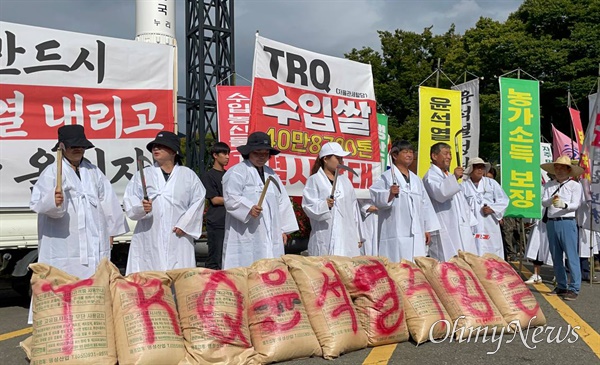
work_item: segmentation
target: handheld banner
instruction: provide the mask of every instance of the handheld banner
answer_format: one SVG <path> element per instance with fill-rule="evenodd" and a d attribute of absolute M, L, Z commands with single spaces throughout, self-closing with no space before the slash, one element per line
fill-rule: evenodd
<path fill-rule="evenodd" d="M 161 130 L 174 130 L 173 97 L 173 49 L 169 46 L 103 37 L 10 23 L 0 22 L 0 45 L 4 45 L 0 59 L 0 163 L 2 167 L 0 197 L 0 207 L 29 207 L 30 189 L 44 169 L 56 160 L 51 150 L 57 139 L 57 129 L 64 125 L 79 124 L 85 127 L 86 136 L 96 147 L 86 152 L 85 157 L 100 168 L 111 182 L 117 195 L 122 197 L 126 185 L 136 171 L 136 161 L 146 150 L 146 144 Z"/>
<path fill-rule="evenodd" d="M 220 85 L 216 87 L 217 95 L 217 110 L 218 132 L 218 138 L 220 142 L 227 143 L 231 149 L 230 156 L 229 166 L 232 166 L 243 160 L 241 154 L 237 151 L 237 147 L 246 144 L 248 135 L 250 120 L 250 104 L 251 86 L 232 86 Z"/>
<path fill-rule="evenodd" d="M 479 79 L 472 80 L 452 87 L 453 90 L 459 90 L 461 94 L 462 124 L 463 129 L 462 134 L 462 140 L 463 166 L 467 166 L 468 162 L 471 158 L 479 157 L 480 122 L 479 95 Z"/>
<path fill-rule="evenodd" d="M 540 156 L 540 119 L 539 96 L 539 83 L 535 81 L 500 77 L 501 112 L 501 168 L 502 186 L 511 200 L 504 216 L 522 218 L 541 218 L 541 195 Z"/>
<path fill-rule="evenodd" d="M 452 159 L 449 170 L 451 172 L 455 169 L 462 160 L 462 130 L 461 107 L 461 91 L 425 87 L 419 87 L 419 120 L 418 175 L 422 178 L 430 167 L 430 147 L 439 142 L 447 143 L 450 147 L 452 152 Z"/>
<path fill-rule="evenodd" d="M 311 167 L 323 144 L 332 141 L 340 143 L 344 149 L 351 153 L 345 160 L 345 164 L 358 172 L 358 176 L 348 175 L 359 197 L 369 197 L 368 190 L 374 178 L 380 175 L 380 152 L 373 80 L 370 65 L 315 53 L 270 40 L 257 35 L 255 48 L 250 131 L 263 131 L 270 135 L 274 146 L 282 153 L 271 158 L 269 164 L 279 175 L 290 195 L 300 196 Z"/>

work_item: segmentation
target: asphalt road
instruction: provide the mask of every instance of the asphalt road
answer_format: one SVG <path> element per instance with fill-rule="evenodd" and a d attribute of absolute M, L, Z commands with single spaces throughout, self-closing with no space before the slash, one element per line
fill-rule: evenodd
<path fill-rule="evenodd" d="M 548 323 L 543 333 L 536 336 L 543 341 L 536 343 L 532 341 L 533 329 L 528 332 L 524 341 L 518 334 L 513 340 L 513 335 L 504 335 L 501 341 L 497 340 L 493 342 L 489 339 L 485 344 L 481 340 L 461 343 L 449 340 L 439 343 L 428 342 L 417 346 L 411 342 L 362 350 L 346 354 L 335 360 L 335 364 L 379 364 L 435 363 L 436 365 L 449 364 L 558 364 L 565 363 L 577 365 L 600 364 L 600 285 L 584 284 L 578 299 L 573 302 L 565 302 L 555 297 L 549 297 L 543 293 L 550 291 L 551 283 L 539 285 L 532 290 L 540 304 Z M 30 328 L 26 324 L 29 302 L 10 289 L 0 290 L 0 364 L 15 365 L 25 365 L 29 363 L 19 345 L 30 333 Z M 333 362 L 318 358 L 312 358 L 286 362 L 285 364 L 303 365 L 314 364 L 329 364 Z M 542 272 L 545 279 L 551 280 L 552 274 L 548 269 Z M 581 326 L 576 332 L 577 338 L 572 332 L 573 326 Z M 531 269 L 529 265 L 524 266 Z"/>

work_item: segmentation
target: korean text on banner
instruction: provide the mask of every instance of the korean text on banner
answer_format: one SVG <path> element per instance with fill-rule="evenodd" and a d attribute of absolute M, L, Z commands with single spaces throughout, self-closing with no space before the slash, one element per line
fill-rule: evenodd
<path fill-rule="evenodd" d="M 540 164 L 549 163 L 553 162 L 552 145 L 549 143 L 540 143 Z M 547 172 L 544 170 L 540 168 L 540 171 L 542 180 L 541 180 L 543 185 L 544 184 L 550 180 Z"/>
<path fill-rule="evenodd" d="M 458 85 L 452 86 L 452 90 L 459 90 L 461 94 L 462 126 L 463 127 L 462 138 L 463 166 L 467 166 L 469 159 L 479 156 L 480 122 L 479 97 L 479 79 L 475 79 Z"/>
<path fill-rule="evenodd" d="M 118 196 L 122 196 L 127 182 L 136 171 L 136 158 L 144 153 L 146 144 L 161 130 L 174 130 L 173 99 L 173 49 L 168 46 L 0 22 L 0 43 L 3 47 L 0 57 L 0 161 L 2 167 L 0 197 L 0 207 L 29 207 L 30 189 L 42 171 L 56 159 L 51 149 L 56 143 L 58 128 L 63 125 L 77 124 L 85 126 L 86 137 L 97 147 L 87 151 L 85 157 L 100 168 L 112 183 Z"/>
<path fill-rule="evenodd" d="M 540 119 L 539 96 L 539 83 L 535 81 L 507 78 L 500 78 L 501 112 L 501 166 L 502 186 L 511 200 L 504 216 L 522 218 L 541 218 L 541 197 L 540 154 Z"/>
<path fill-rule="evenodd" d="M 368 197 L 368 189 L 373 181 L 373 177 L 380 175 L 380 152 L 373 80 L 370 65 L 315 53 L 257 36 L 255 49 L 250 132 L 263 131 L 270 135 L 275 147 L 283 152 L 269 162 L 285 184 L 290 195 L 300 196 L 312 164 L 324 143 L 331 141 L 339 142 L 350 154 L 343 162 L 356 171 L 359 177 L 349 176 L 360 197 Z"/>
<path fill-rule="evenodd" d="M 419 120 L 418 175 L 422 178 L 430 167 L 430 147 L 439 142 L 447 143 L 451 148 L 452 156 L 452 160 L 448 171 L 452 172 L 462 160 L 462 132 L 461 105 L 461 91 L 424 87 L 419 87 Z"/>
<path fill-rule="evenodd" d="M 378 128 L 378 134 L 380 151 L 381 161 L 381 172 L 385 171 L 387 167 L 388 159 L 388 146 L 390 139 L 388 132 L 388 116 L 383 114 L 377 114 Z"/>
<path fill-rule="evenodd" d="M 216 87 L 217 93 L 217 110 L 218 132 L 218 138 L 220 142 L 227 143 L 231 149 L 229 166 L 232 166 L 243 160 L 241 154 L 237 151 L 237 147 L 246 144 L 249 130 L 250 112 L 250 102 L 251 86 L 232 86 L 220 85 Z"/>

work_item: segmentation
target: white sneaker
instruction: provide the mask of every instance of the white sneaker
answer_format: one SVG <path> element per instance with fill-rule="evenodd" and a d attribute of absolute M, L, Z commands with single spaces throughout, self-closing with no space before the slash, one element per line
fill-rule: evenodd
<path fill-rule="evenodd" d="M 531 284 L 542 283 L 542 279 L 540 275 L 534 274 L 526 281 L 525 280 L 525 284 Z"/>

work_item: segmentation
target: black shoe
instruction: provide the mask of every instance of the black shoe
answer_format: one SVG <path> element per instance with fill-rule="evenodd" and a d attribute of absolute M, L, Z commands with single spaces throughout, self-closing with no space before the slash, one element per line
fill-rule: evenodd
<path fill-rule="evenodd" d="M 568 293 L 568 291 L 567 289 L 563 289 L 556 287 L 555 287 L 553 291 L 547 294 L 554 296 L 554 295 L 563 296 Z"/>
<path fill-rule="evenodd" d="M 563 300 L 568 301 L 574 301 L 577 299 L 578 295 L 578 294 L 573 291 L 569 291 L 563 296 Z"/>

